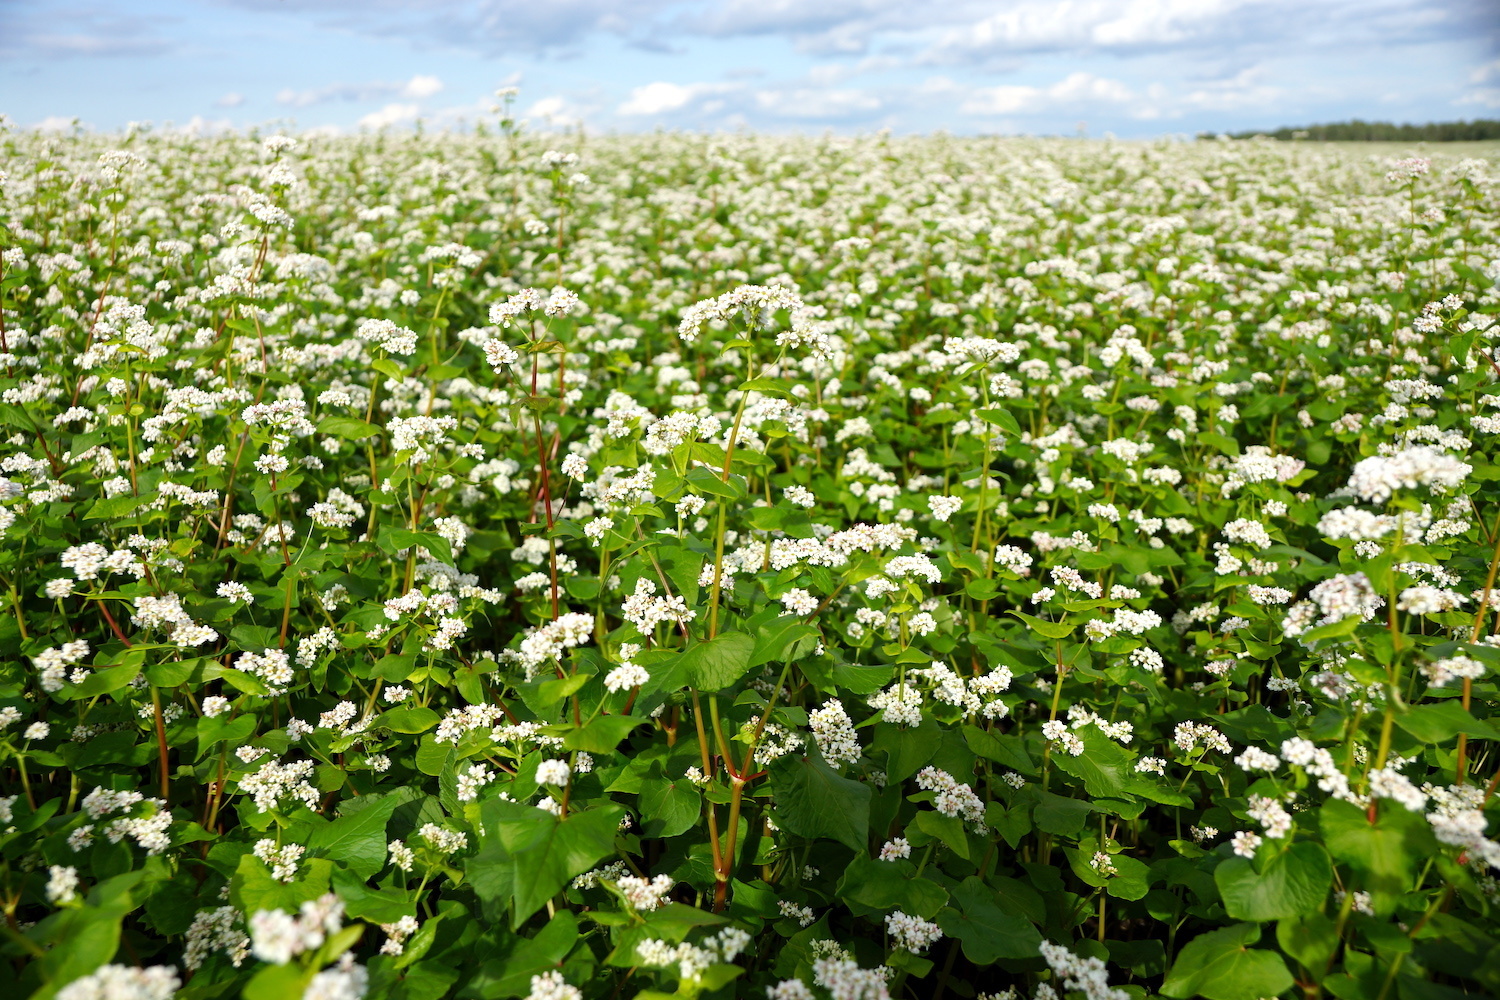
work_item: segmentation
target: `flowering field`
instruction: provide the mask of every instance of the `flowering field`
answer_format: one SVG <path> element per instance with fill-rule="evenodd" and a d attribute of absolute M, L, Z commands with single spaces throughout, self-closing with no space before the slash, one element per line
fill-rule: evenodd
<path fill-rule="evenodd" d="M 1436 1000 L 1500 994 L 1500 690 L 1500 518 L 1499 207 L 1489 159 L 1402 159 L 1306 145 L 734 136 L 536 137 L 504 119 L 477 134 L 341 137 L 2 134 L 0 468 L 0 978 L 58 1000 L 451 998 L 1164 998 Z"/>

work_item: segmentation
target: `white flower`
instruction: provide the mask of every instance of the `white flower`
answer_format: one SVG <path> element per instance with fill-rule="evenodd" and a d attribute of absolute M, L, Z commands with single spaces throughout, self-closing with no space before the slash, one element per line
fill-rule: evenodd
<path fill-rule="evenodd" d="M 549 759 L 541 762 L 538 766 L 536 774 L 536 779 L 539 784 L 552 785 L 560 787 L 568 784 L 571 772 L 571 768 L 566 761 L 558 759 Z"/>

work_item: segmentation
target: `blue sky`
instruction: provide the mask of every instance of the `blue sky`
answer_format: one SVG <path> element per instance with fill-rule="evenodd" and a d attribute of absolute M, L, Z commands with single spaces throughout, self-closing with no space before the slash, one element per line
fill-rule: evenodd
<path fill-rule="evenodd" d="M 667 128 L 858 132 L 873 130 L 1073 134 L 1083 122 L 1089 134 L 1129 137 L 1273 127 L 1353 118 L 1418 121 L 1500 116 L 1500 3 L 1495 0 L 937 0 L 338 0 L 0 0 L 0 110 L 19 126 L 61 127 L 77 118 L 91 128 L 116 129 L 136 120 L 206 128 L 278 123 L 313 128 L 442 127 L 488 115 L 497 86 L 520 86 L 516 108 L 536 127 L 582 125 L 594 132 Z"/>

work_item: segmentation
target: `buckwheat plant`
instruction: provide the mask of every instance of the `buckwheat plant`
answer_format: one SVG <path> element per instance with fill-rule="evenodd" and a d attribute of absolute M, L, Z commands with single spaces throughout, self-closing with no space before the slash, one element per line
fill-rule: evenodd
<path fill-rule="evenodd" d="M 0 978 L 39 998 L 773 998 L 1416 998 L 1500 995 L 1500 585 L 1500 215 L 1493 160 L 1375 155 L 1304 144 L 657 135 L 592 138 L 528 133 L 503 92 L 495 120 L 468 132 L 337 136 L 0 133 L 0 850 Z"/>

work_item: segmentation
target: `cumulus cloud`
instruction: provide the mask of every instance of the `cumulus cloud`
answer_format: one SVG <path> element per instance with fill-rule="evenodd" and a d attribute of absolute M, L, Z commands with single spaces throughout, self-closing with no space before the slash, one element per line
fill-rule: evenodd
<path fill-rule="evenodd" d="M 214 102 L 216 107 L 225 108 L 234 108 L 239 107 L 245 103 L 245 98 L 243 94 L 236 92 L 231 92 L 224 95 Z"/>
<path fill-rule="evenodd" d="M 950 83 L 950 89 L 963 91 L 969 95 L 962 103 L 962 110 L 969 114 L 984 116 L 1031 115 L 1063 108 L 1096 107 L 1103 105 L 1123 105 L 1136 99 L 1134 92 L 1122 82 L 1079 71 L 1071 74 L 1049 86 L 1005 85 L 974 89 L 958 87 Z"/>
<path fill-rule="evenodd" d="M 633 88 L 628 98 L 616 108 L 617 113 L 626 116 L 654 116 L 683 110 L 706 96 L 728 93 L 740 89 L 740 85 L 729 83 L 709 83 L 703 82 L 683 85 L 662 81 L 658 81 Z"/>
<path fill-rule="evenodd" d="M 421 100 L 432 96 L 444 90 L 444 84 L 437 76 L 419 74 L 404 82 L 379 81 L 358 83 L 337 83 L 314 89 L 300 90 L 286 88 L 277 93 L 276 101 L 282 105 L 299 108 L 337 101 L 367 102 L 397 97 L 409 100 Z"/>
<path fill-rule="evenodd" d="M 415 103 L 390 103 L 378 110 L 365 115 L 359 119 L 358 127 L 376 130 L 414 122 L 420 114 L 420 107 Z"/>
<path fill-rule="evenodd" d="M 881 99 L 868 91 L 854 88 L 834 89 L 797 88 L 793 89 L 761 89 L 754 94 L 755 107 L 760 111 L 784 119 L 834 120 L 866 116 L 883 108 Z"/>
<path fill-rule="evenodd" d="M 74 117 L 54 115 L 47 117 L 36 123 L 33 127 L 36 131 L 59 133 L 71 131 L 74 127 L 80 124 L 78 119 Z"/>

